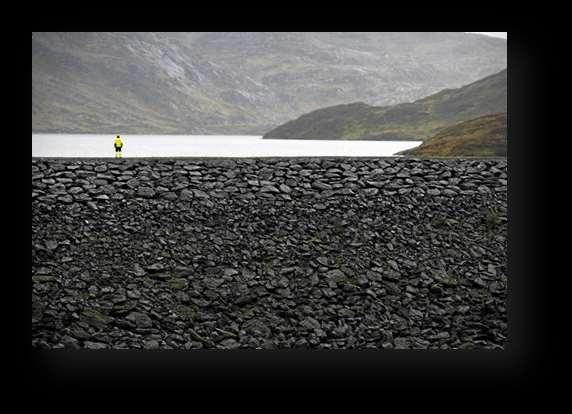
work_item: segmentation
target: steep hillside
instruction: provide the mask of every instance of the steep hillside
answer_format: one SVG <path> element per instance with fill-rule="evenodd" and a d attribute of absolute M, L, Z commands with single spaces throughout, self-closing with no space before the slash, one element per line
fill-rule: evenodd
<path fill-rule="evenodd" d="M 442 131 L 424 142 L 421 146 L 400 153 L 404 155 L 425 156 L 507 156 L 507 113 L 501 113 L 499 114 L 487 115 L 457 124 Z"/>
<path fill-rule="evenodd" d="M 411 103 L 404 103 L 391 106 L 379 107 L 371 106 L 361 102 L 324 108 L 302 116 L 267 133 L 263 138 L 300 139 L 316 139 L 425 140 L 444 128 L 459 122 L 483 115 L 507 111 L 507 69 L 456 89 L 446 89 Z"/>
<path fill-rule="evenodd" d="M 32 130 L 37 132 L 116 133 L 263 133 L 286 121 L 318 108 L 361 100 L 371 105 L 388 105 L 414 100 L 446 88 L 457 87 L 498 71 L 507 65 L 505 40 L 461 33 L 255 33 L 32 33 Z"/>

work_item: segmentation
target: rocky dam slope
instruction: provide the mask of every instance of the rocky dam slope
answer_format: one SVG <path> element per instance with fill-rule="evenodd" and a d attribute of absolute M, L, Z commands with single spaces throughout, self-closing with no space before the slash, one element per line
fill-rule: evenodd
<path fill-rule="evenodd" d="M 507 159 L 322 158 L 254 159 L 32 159 L 32 347 L 44 349 L 267 349 L 300 348 L 458 349 L 477 348 L 502 349 L 507 341 Z"/>

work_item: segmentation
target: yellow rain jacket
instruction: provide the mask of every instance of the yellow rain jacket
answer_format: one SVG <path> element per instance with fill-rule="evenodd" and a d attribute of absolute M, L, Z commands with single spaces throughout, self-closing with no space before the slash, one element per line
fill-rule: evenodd
<path fill-rule="evenodd" d="M 123 146 L 123 142 L 122 142 L 121 138 L 117 137 L 116 138 L 114 142 L 114 146 L 117 147 L 121 148 Z"/>

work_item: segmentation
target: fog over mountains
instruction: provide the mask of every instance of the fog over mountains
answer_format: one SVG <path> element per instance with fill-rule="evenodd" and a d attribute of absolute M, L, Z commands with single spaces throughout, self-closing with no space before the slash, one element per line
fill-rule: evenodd
<path fill-rule="evenodd" d="M 301 115 L 320 108 L 359 101 L 376 106 L 410 102 L 447 88 L 456 88 L 498 72 L 507 66 L 506 40 L 465 33 L 331 33 L 320 32 L 299 33 L 234 33 L 32 33 L 32 132 L 112 133 L 261 134 Z"/>

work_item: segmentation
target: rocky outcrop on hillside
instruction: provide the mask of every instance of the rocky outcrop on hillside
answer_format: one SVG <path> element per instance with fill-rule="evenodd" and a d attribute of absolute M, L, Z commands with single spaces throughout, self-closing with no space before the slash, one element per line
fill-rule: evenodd
<path fill-rule="evenodd" d="M 506 294 L 507 204 L 507 160 L 363 158 L 282 158 L 278 159 L 212 159 L 32 160 L 32 347 L 46 349 L 231 349 L 246 348 L 269 349 L 294 348 L 392 349 L 423 348 L 435 349 L 502 348 L 507 340 Z"/>

